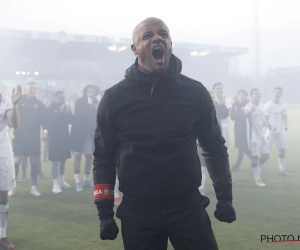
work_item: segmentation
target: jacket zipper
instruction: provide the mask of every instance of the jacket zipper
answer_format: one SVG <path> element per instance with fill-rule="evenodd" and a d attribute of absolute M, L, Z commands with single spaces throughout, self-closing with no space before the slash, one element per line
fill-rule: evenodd
<path fill-rule="evenodd" d="M 160 174 L 161 186 L 161 190 L 164 196 L 166 197 L 166 189 L 164 183 L 164 169 L 161 169 Z M 154 99 L 153 98 L 154 90 L 157 83 L 161 78 L 159 78 L 153 82 L 151 87 L 150 100 Z M 162 205 L 161 209 L 164 214 L 165 209 L 164 205 L 163 207 Z M 163 100 L 161 100 L 161 104 L 160 105 L 162 104 Z M 161 117 L 161 114 L 160 115 Z"/>
<path fill-rule="evenodd" d="M 157 80 L 153 82 L 152 85 L 151 89 L 150 98 L 152 100 L 155 86 L 157 82 Z"/>

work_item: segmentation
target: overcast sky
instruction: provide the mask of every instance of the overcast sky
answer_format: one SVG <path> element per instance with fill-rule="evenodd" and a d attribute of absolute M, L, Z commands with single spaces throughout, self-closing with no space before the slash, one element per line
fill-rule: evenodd
<path fill-rule="evenodd" d="M 5 28 L 57 32 L 62 30 L 71 33 L 112 36 L 131 37 L 132 31 L 136 24 L 147 17 L 154 16 L 163 19 L 169 27 L 173 41 L 223 45 L 245 47 L 249 48 L 250 54 L 239 57 L 239 63 L 240 73 L 245 74 L 250 73 L 252 60 L 253 20 L 253 0 L 196 0 L 172 1 L 154 0 L 150 1 L 132 0 L 123 1 L 119 0 L 112 1 L 100 0 L 0 0 L 0 28 Z M 259 0 L 259 13 L 263 71 L 280 67 L 300 67 L 300 0 Z"/>

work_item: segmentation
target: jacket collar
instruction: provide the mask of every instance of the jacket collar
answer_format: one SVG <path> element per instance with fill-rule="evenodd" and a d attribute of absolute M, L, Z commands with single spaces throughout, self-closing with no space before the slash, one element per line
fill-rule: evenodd
<path fill-rule="evenodd" d="M 140 82 L 151 82 L 156 81 L 161 78 L 177 78 L 180 73 L 181 73 L 182 67 L 182 63 L 180 59 L 178 58 L 173 54 L 172 54 L 170 59 L 169 68 L 168 72 L 164 74 L 157 74 L 145 73 L 139 70 L 138 65 L 138 58 L 136 58 L 135 63 L 128 68 L 125 73 L 125 78 L 129 80 Z"/>

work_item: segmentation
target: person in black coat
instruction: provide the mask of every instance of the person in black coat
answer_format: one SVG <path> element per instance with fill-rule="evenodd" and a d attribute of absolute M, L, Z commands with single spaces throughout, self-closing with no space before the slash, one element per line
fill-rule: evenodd
<path fill-rule="evenodd" d="M 97 123 L 96 124 L 97 114 L 97 109 L 100 102 L 95 98 L 99 95 L 100 91 L 98 87 L 94 85 L 86 85 L 83 90 L 83 96 L 79 98 L 75 101 L 74 119 L 70 137 L 71 149 L 75 156 L 74 163 L 74 174 L 76 185 L 76 191 L 80 193 L 83 189 L 81 184 L 80 175 L 80 169 L 81 155 L 84 154 L 86 159 L 84 178 L 83 186 L 88 187 L 93 187 L 93 184 L 89 180 L 91 170 L 92 166 L 92 157 L 94 150 L 94 136 Z"/>
<path fill-rule="evenodd" d="M 48 153 L 49 159 L 52 163 L 52 169 L 53 187 L 52 192 L 57 193 L 62 192 L 62 189 L 70 188 L 70 185 L 64 181 L 65 166 L 66 160 L 71 157 L 69 137 L 69 124 L 72 124 L 73 116 L 71 112 L 70 113 L 70 108 L 66 106 L 65 101 L 64 95 L 62 91 L 57 91 L 54 95 L 54 101 L 46 110 L 46 120 L 48 131 Z M 58 172 L 58 165 L 59 167 L 59 175 Z"/>
<path fill-rule="evenodd" d="M 238 147 L 238 156 L 236 162 L 232 167 L 231 170 L 234 171 L 238 171 L 244 155 L 245 153 L 250 158 L 250 154 L 247 142 L 247 127 L 246 118 L 244 114 L 244 109 L 246 105 L 249 101 L 247 98 L 248 94 L 245 90 L 239 90 L 237 96 L 233 98 L 232 105 L 233 107 L 230 116 L 234 123 L 235 146 L 237 149 Z"/>
<path fill-rule="evenodd" d="M 137 25 L 133 32 L 133 43 L 130 48 L 137 57 L 135 62 L 126 71 L 124 79 L 105 91 L 100 103 L 97 116 L 97 128 L 95 132 L 95 145 L 93 174 L 94 180 L 94 200 L 97 207 L 100 221 L 100 239 L 105 240 L 115 240 L 119 231 L 114 218 L 114 193 L 116 165 L 123 199 L 115 215 L 121 220 L 123 244 L 126 250 L 137 249 L 142 250 L 155 249 L 166 250 L 169 239 L 175 249 L 197 250 L 201 249 L 218 250 L 217 245 L 206 210 L 209 199 L 199 193 L 198 188 L 201 184 L 201 170 L 196 148 L 197 138 L 203 153 L 204 159 L 215 189 L 218 202 L 216 207 L 215 216 L 218 220 L 230 223 L 236 220 L 232 201 L 232 183 L 227 151 L 216 117 L 215 107 L 207 90 L 202 84 L 181 74 L 182 63 L 172 52 L 172 43 L 168 27 L 161 19 L 151 17 L 146 19 Z"/>

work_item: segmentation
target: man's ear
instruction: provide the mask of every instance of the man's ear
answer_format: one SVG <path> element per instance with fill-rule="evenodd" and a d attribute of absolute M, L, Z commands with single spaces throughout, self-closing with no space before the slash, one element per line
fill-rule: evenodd
<path fill-rule="evenodd" d="M 137 49 L 135 45 L 133 43 L 131 46 L 131 49 L 135 56 L 136 54 L 137 56 Z"/>

